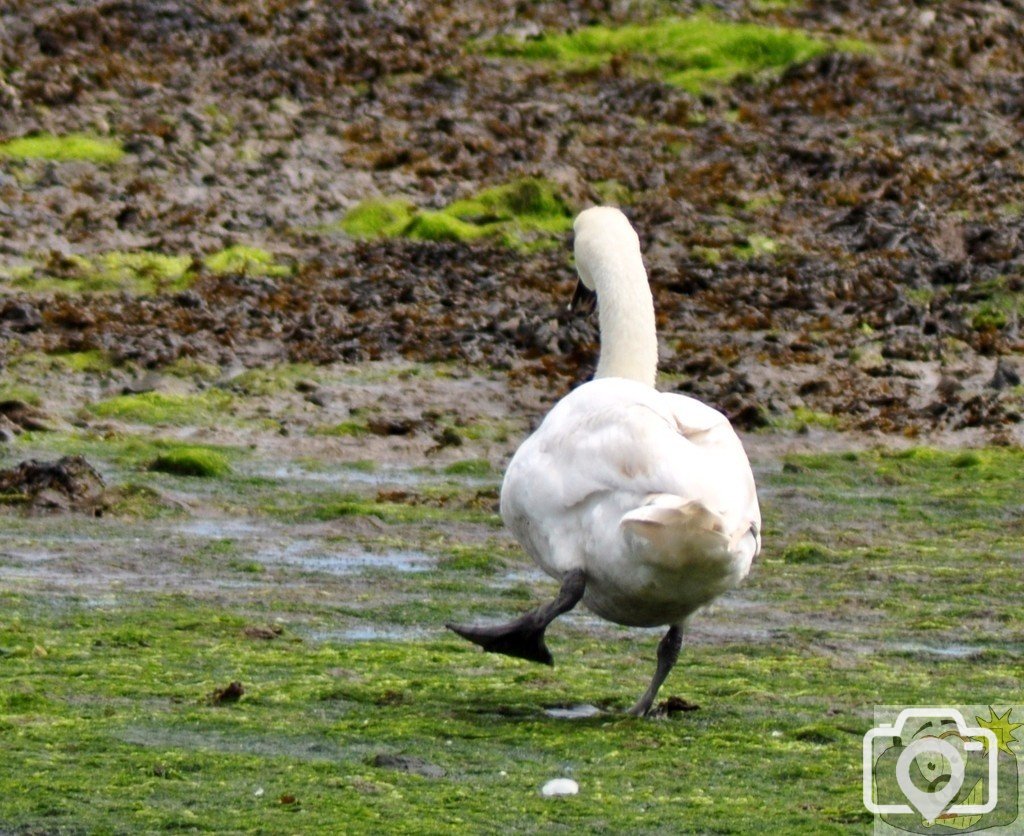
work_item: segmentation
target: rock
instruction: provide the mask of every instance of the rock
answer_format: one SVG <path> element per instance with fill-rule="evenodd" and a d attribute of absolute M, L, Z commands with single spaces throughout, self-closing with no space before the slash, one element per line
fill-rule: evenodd
<path fill-rule="evenodd" d="M 1005 358 L 999 358 L 993 376 L 987 384 L 989 388 L 1000 390 L 1010 387 L 1020 385 L 1021 381 L 1021 376 L 1015 367 Z"/>
<path fill-rule="evenodd" d="M 37 308 L 26 302 L 11 300 L 6 303 L 0 311 L 0 324 L 17 333 L 27 333 L 37 330 L 42 327 L 43 323 L 42 317 Z"/>
<path fill-rule="evenodd" d="M 699 710 L 700 706 L 677 696 L 670 696 L 658 705 L 657 712 L 666 716 L 670 716 L 676 713 L 690 712 Z"/>
<path fill-rule="evenodd" d="M 1019 249 L 1019 237 L 1014 229 L 1001 229 L 982 225 L 970 226 L 965 234 L 965 243 L 967 251 L 974 260 L 981 263 L 996 263 L 1011 260 Z"/>
<path fill-rule="evenodd" d="M 10 400 L 0 401 L 0 417 L 8 428 L 14 428 L 14 432 L 27 431 L 52 432 L 57 421 L 43 411 L 20 400 L 12 399 Z"/>
<path fill-rule="evenodd" d="M 81 456 L 67 456 L 55 462 L 32 460 L 25 461 L 8 470 L 0 471 L 0 497 L 4 497 L 4 501 L 22 504 L 34 509 L 51 510 L 73 510 L 92 511 L 100 515 L 105 504 L 105 484 L 99 473 Z"/>
<path fill-rule="evenodd" d="M 20 428 L 15 425 L 4 416 L 0 416 L 0 443 L 6 443 L 11 441 L 20 433 Z"/>
<path fill-rule="evenodd" d="M 219 689 L 211 693 L 209 699 L 212 704 L 226 704 L 238 702 L 245 692 L 242 683 L 238 681 L 233 681 L 223 689 Z"/>
<path fill-rule="evenodd" d="M 162 387 L 163 381 L 163 376 L 157 372 L 149 371 L 141 376 L 130 381 L 123 386 L 121 392 L 125 395 L 150 393 Z"/>
<path fill-rule="evenodd" d="M 371 433 L 381 436 L 404 436 L 413 434 L 421 425 L 420 421 L 410 418 L 372 418 L 367 423 L 368 428 Z"/>

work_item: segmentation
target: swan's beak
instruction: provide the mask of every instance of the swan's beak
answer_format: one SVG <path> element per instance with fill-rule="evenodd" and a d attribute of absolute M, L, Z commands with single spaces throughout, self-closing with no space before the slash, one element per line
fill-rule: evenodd
<path fill-rule="evenodd" d="M 578 280 L 573 297 L 569 306 L 570 311 L 576 312 L 580 312 L 586 315 L 592 313 L 596 307 L 597 297 L 597 293 L 587 288 L 581 280 Z"/>

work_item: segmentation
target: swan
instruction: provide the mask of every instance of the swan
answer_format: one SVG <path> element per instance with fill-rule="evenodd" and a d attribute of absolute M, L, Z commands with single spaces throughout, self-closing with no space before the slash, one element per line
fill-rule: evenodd
<path fill-rule="evenodd" d="M 580 277 L 574 301 L 596 293 L 600 328 L 600 355 L 595 377 L 561 399 L 515 453 L 504 476 L 499 506 L 503 521 L 533 560 L 562 586 L 554 600 L 508 623 L 492 626 L 445 625 L 488 651 L 553 665 L 543 634 L 552 620 L 582 602 L 598 616 L 620 625 L 668 628 L 658 646 L 656 670 L 649 686 L 628 713 L 647 716 L 661 686 L 679 656 L 684 626 L 696 611 L 736 585 L 746 576 L 761 546 L 761 520 L 754 479 L 742 444 L 724 414 L 688 396 L 656 391 L 657 341 L 653 301 L 637 235 L 625 215 L 613 207 L 592 207 L 581 212 L 574 221 L 576 266 Z"/>

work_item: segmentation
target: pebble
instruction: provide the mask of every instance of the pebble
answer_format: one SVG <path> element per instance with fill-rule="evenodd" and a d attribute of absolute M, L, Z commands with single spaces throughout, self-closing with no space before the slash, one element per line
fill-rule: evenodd
<path fill-rule="evenodd" d="M 579 791 L 579 786 L 577 782 L 571 779 L 563 778 L 558 778 L 550 781 L 545 784 L 541 791 L 543 796 L 548 797 L 570 795 L 576 795 Z"/>

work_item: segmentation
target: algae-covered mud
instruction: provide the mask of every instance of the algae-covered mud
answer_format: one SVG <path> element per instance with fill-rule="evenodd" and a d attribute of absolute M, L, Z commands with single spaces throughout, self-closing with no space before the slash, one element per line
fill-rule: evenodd
<path fill-rule="evenodd" d="M 649 676 L 657 633 L 612 627 L 579 611 L 551 631 L 555 669 L 483 654 L 442 630 L 446 618 L 505 616 L 551 594 L 553 584 L 530 569 L 496 522 L 494 473 L 466 477 L 460 467 L 385 468 L 225 449 L 231 473 L 199 478 L 143 468 L 151 453 L 92 445 L 90 451 L 123 496 L 104 517 L 9 517 L 0 546 L 3 762 L 2 821 L 19 832 L 196 829 L 236 832 L 420 832 L 425 814 L 443 831 L 524 830 L 553 826 L 598 832 L 745 832 L 765 817 L 785 832 L 843 832 L 871 821 L 861 804 L 860 744 L 875 705 L 1004 700 L 1021 691 L 1021 510 L 1006 498 L 1019 489 L 1022 454 L 1002 449 L 948 453 L 922 448 L 885 452 L 755 455 L 771 544 L 749 582 L 696 620 L 665 693 L 692 710 L 643 721 L 623 715 Z M 580 795 L 555 801 L 541 796 L 540 788 L 555 776 L 576 779 Z M 17 443 L 18 453 L 45 452 L 60 442 L 31 438 Z M 233 681 L 242 685 L 231 701 L 220 697 Z"/>
<path fill-rule="evenodd" d="M 1005 4 L 975 0 L 937 4 L 758 2 L 601 4 L 541 2 L 511 10 L 485 3 L 12 3 L 0 11 L 0 833 L 225 832 L 459 832 L 865 832 L 872 822 L 861 801 L 861 741 L 877 705 L 1014 703 L 1024 690 L 1022 287 L 1024 190 L 1021 15 Z M 569 314 L 571 217 L 595 201 L 620 205 L 639 229 L 660 320 L 661 388 L 695 394 L 726 413 L 743 433 L 761 489 L 765 549 L 746 584 L 695 619 L 655 719 L 624 717 L 652 672 L 657 632 L 617 628 L 576 610 L 551 628 L 554 669 L 481 653 L 443 630 L 444 622 L 508 618 L 554 592 L 501 527 L 496 502 L 504 463 L 549 406 L 594 369 L 597 324 Z M 578 782 L 578 795 L 546 798 L 540 789 L 557 777 Z"/>

